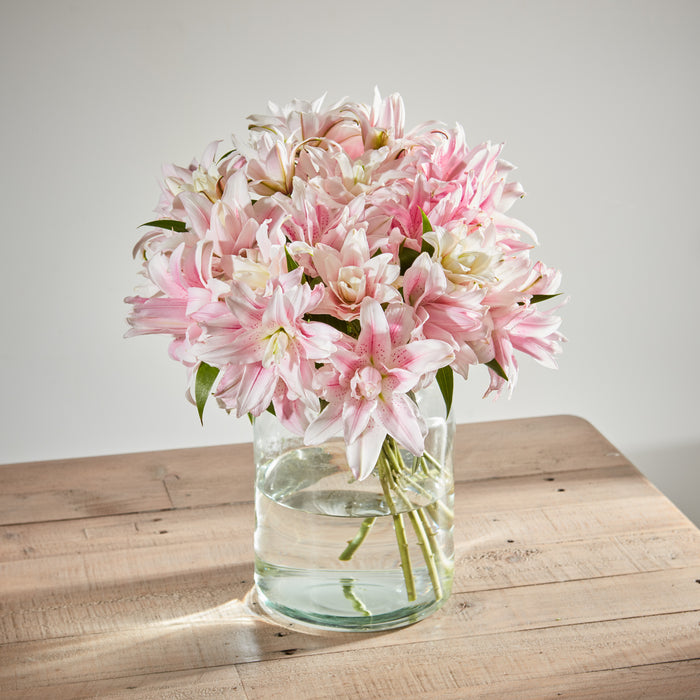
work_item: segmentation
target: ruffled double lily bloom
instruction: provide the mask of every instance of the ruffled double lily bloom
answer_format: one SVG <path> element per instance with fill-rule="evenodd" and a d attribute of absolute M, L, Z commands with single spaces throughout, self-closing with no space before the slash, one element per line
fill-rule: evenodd
<path fill-rule="evenodd" d="M 524 192 L 519 183 L 507 181 L 514 167 L 500 158 L 502 146 L 486 143 L 468 147 L 463 129 L 430 122 L 405 130 L 403 101 L 397 93 L 383 99 L 376 89 L 371 106 L 343 100 L 326 108 L 322 98 L 313 102 L 295 100 L 283 107 L 270 105 L 270 114 L 250 116 L 249 141 L 218 156 L 219 142 L 212 142 L 190 166 L 164 166 L 157 216 L 135 248 L 147 285 L 125 300 L 133 306 L 128 335 L 159 333 L 171 336 L 170 356 L 184 364 L 201 414 L 206 397 L 213 394 L 225 409 L 255 417 L 271 409 L 286 427 L 313 445 L 336 433 L 344 437 L 353 474 L 364 479 L 372 470 L 387 436 L 418 456 L 422 452 L 424 430 L 413 394 L 440 370 L 441 387 L 451 383 L 453 372 L 466 378 L 474 365 L 486 365 L 489 379 L 487 393 L 510 393 L 518 377 L 517 353 L 527 354 L 546 367 L 553 367 L 563 341 L 556 309 L 539 303 L 559 294 L 560 274 L 529 257 L 537 242 L 531 229 L 508 213 Z"/>
<path fill-rule="evenodd" d="M 272 403 L 281 416 L 289 416 L 290 422 L 298 426 L 303 425 L 305 408 L 318 410 L 318 397 L 311 388 L 316 361 L 327 359 L 341 338 L 341 333 L 328 324 L 305 320 L 304 316 L 316 308 L 323 294 L 323 286 L 317 286 L 312 291 L 307 284 L 301 284 L 302 270 L 298 268 L 293 272 L 284 274 L 272 284 L 270 294 L 260 295 L 243 282 L 234 281 L 232 293 L 227 300 L 227 305 L 238 324 L 230 330 L 227 342 L 220 344 L 214 328 L 204 327 L 211 332 L 201 340 L 196 350 L 202 360 L 223 369 L 216 396 L 225 408 L 235 410 L 238 417 L 248 414 L 259 416 Z"/>
<path fill-rule="evenodd" d="M 326 287 L 326 293 L 318 309 L 318 313 L 328 313 L 340 319 L 349 320 L 359 317 L 361 303 L 366 298 L 372 298 L 381 303 L 401 300 L 401 295 L 393 285 L 399 276 L 400 270 L 398 265 L 392 264 L 393 256 L 387 253 L 371 257 L 368 242 L 364 231 L 353 229 L 346 237 L 339 251 L 330 246 L 319 244 L 313 252 L 313 263 L 322 281 Z"/>
<path fill-rule="evenodd" d="M 385 313 L 377 300 L 365 298 L 360 309 L 361 332 L 352 347 L 341 347 L 331 355 L 329 364 L 317 375 L 316 386 L 328 404 L 307 429 L 304 439 L 308 445 L 320 444 L 335 435 L 343 434 L 349 466 L 357 479 L 367 478 L 374 468 L 387 435 L 392 436 L 398 443 L 417 456 L 423 453 L 426 428 L 410 392 L 416 389 L 425 376 L 449 364 L 454 357 L 450 344 L 437 340 L 411 340 L 412 322 L 410 310 L 401 305 L 390 305 Z"/>

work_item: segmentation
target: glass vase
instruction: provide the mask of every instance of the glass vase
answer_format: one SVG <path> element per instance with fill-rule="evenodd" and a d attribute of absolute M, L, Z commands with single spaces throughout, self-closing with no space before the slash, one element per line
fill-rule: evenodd
<path fill-rule="evenodd" d="M 256 467 L 255 581 L 259 603 L 274 618 L 319 628 L 359 631 L 387 630 L 416 622 L 439 608 L 450 594 L 454 567 L 453 526 L 453 417 L 445 417 L 445 405 L 435 383 L 417 393 L 415 398 L 428 429 L 423 456 L 417 458 L 387 436 L 373 473 L 361 482 L 354 478 L 347 464 L 342 436 L 315 447 L 305 446 L 302 438 L 287 431 L 273 415 L 266 413 L 254 420 L 254 448 Z"/>

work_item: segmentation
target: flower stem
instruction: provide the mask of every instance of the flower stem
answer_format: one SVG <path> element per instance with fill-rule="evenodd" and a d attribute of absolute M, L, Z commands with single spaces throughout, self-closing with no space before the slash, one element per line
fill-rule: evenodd
<path fill-rule="evenodd" d="M 347 546 L 340 555 L 339 558 L 342 561 L 346 561 L 350 560 L 355 552 L 365 539 L 376 519 L 376 517 L 369 517 L 364 519 L 358 532 L 353 539 L 349 541 Z"/>
<path fill-rule="evenodd" d="M 423 526 L 424 530 L 428 539 L 429 544 L 436 561 L 438 561 L 441 568 L 444 568 L 446 564 L 445 558 L 435 537 L 435 534 L 426 514 L 426 509 L 422 508 L 418 508 L 418 514 Z"/>
<path fill-rule="evenodd" d="M 443 468 L 439 461 L 437 461 L 428 451 L 424 451 L 422 455 L 426 460 L 432 463 L 434 467 L 435 467 L 441 472 Z"/>
<path fill-rule="evenodd" d="M 409 511 L 408 515 L 414 528 L 429 574 L 430 578 L 435 594 L 436 600 L 442 599 L 443 595 L 442 588 L 437 569 L 434 554 L 425 531 L 419 515 L 420 509 Z"/>
<path fill-rule="evenodd" d="M 354 579 L 342 579 L 341 581 L 343 593 L 346 599 L 351 601 L 353 609 L 365 616 L 370 616 L 371 613 L 357 596 L 354 590 Z"/>
<path fill-rule="evenodd" d="M 402 514 L 398 513 L 392 515 L 394 523 L 394 525 L 401 562 L 401 566 L 404 576 L 407 598 L 410 601 L 415 601 L 416 597 L 415 582 L 413 572 Z"/>
<path fill-rule="evenodd" d="M 436 509 L 450 520 L 453 516 L 452 510 L 438 499 L 428 505 L 420 506 L 412 502 L 406 490 L 407 483 L 413 492 L 430 499 L 433 495 L 420 484 L 418 479 L 414 477 L 414 470 L 409 468 L 394 438 L 387 436 L 384 442 L 376 465 L 378 477 L 387 507 L 392 517 L 408 601 L 416 601 L 417 594 L 403 514 L 407 515 L 415 533 L 433 588 L 436 601 L 441 600 L 444 596 L 439 570 L 444 566 L 444 558 L 426 513 L 437 515 Z M 376 520 L 376 515 L 364 519 L 357 533 L 339 556 L 340 561 L 349 561 L 366 538 Z M 343 581 L 343 590 L 345 597 L 352 601 L 354 609 L 363 614 L 370 614 L 354 592 L 351 578 Z M 425 453 L 416 459 L 423 465 L 423 470 L 428 477 L 435 466 L 441 473 L 442 467 L 432 455 Z"/>
<path fill-rule="evenodd" d="M 410 484 L 412 488 L 422 495 L 429 497 L 431 496 L 428 491 L 421 486 L 415 479 L 408 475 L 404 475 L 405 481 Z M 450 519 L 453 519 L 453 511 L 441 501 L 435 501 L 435 505 L 444 515 Z"/>
<path fill-rule="evenodd" d="M 378 463 L 379 471 L 379 476 L 385 499 L 392 515 L 395 534 L 397 541 L 406 590 L 407 597 L 410 602 L 416 600 L 415 582 L 409 553 L 409 549 L 402 514 L 397 512 L 394 500 L 392 498 L 388 481 L 390 478 L 388 461 L 380 456 Z"/>
<path fill-rule="evenodd" d="M 395 491 L 406 507 L 408 516 L 413 526 L 430 578 L 434 591 L 436 600 L 442 599 L 443 593 L 438 570 L 436 564 L 435 552 L 439 552 L 439 548 L 425 517 L 421 518 L 422 508 L 417 508 L 410 500 L 404 491 L 402 485 L 396 481 L 409 481 L 416 483 L 410 476 L 398 447 L 394 440 L 389 436 L 385 442 L 386 454 L 390 459 L 390 463 L 396 471 L 396 475 L 392 474 Z M 395 513 L 395 505 L 392 499 L 390 509 Z M 419 487 L 424 495 L 429 495 L 425 490 Z M 386 496 L 388 489 L 382 484 Z M 428 525 L 427 532 L 424 525 Z M 402 558 L 402 569 L 404 564 Z M 390 440 L 391 444 L 387 445 Z"/>
<path fill-rule="evenodd" d="M 437 546 L 433 535 L 431 543 L 432 532 L 428 526 L 429 537 L 424 526 L 428 524 L 425 518 L 421 519 L 419 513 L 422 513 L 422 508 L 416 508 L 401 489 L 399 488 L 396 493 L 408 508 L 407 514 L 413 526 L 429 575 L 437 601 L 443 598 L 442 586 L 439 577 L 434 553 Z"/>

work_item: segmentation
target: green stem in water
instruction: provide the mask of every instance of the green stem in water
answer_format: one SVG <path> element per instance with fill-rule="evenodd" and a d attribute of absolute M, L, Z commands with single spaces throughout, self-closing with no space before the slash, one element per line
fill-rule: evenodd
<path fill-rule="evenodd" d="M 365 616 L 370 616 L 371 613 L 357 596 L 354 591 L 354 583 L 353 579 L 342 579 L 341 581 L 343 593 L 345 598 L 351 601 L 353 609 Z"/>
<path fill-rule="evenodd" d="M 435 594 L 436 600 L 442 599 L 443 595 L 442 588 L 435 560 L 434 550 L 437 545 L 431 530 L 424 515 L 421 520 L 422 508 L 416 508 L 401 489 L 396 492 L 408 509 L 407 514 L 413 526 L 418 542 L 420 548 L 427 567 L 432 586 Z M 428 525 L 427 532 L 424 525 Z M 429 540 L 432 536 L 432 542 Z"/>
<path fill-rule="evenodd" d="M 415 601 L 416 597 L 415 582 L 411 563 L 403 518 L 401 513 L 392 514 L 401 562 L 401 566 L 404 576 L 408 601 Z"/>
<path fill-rule="evenodd" d="M 404 471 L 398 471 L 401 481 L 408 483 L 416 492 L 428 498 L 433 496 L 417 482 L 413 477 L 406 473 L 404 465 Z M 454 515 L 452 510 L 439 499 L 429 505 L 427 508 L 435 509 L 436 508 L 441 511 L 444 516 L 451 521 Z M 393 487 L 401 498 L 410 511 L 417 507 L 408 499 L 404 493 L 400 484 L 399 485 L 394 478 L 393 483 Z M 394 459 L 394 465 L 397 470 L 402 470 L 403 461 L 398 465 Z M 399 453 L 399 460 L 401 458 Z"/>
<path fill-rule="evenodd" d="M 365 539 L 376 519 L 376 517 L 369 517 L 364 519 L 358 532 L 353 539 L 349 541 L 347 546 L 339 556 L 339 560 L 344 561 L 350 560 L 355 552 Z"/>
<path fill-rule="evenodd" d="M 390 492 L 388 481 L 389 464 L 380 457 L 378 464 L 379 470 L 379 476 L 385 499 L 392 514 L 394 529 L 400 556 L 402 572 L 403 572 L 406 589 L 407 597 L 409 601 L 416 601 L 415 583 L 410 558 L 408 545 L 402 514 L 397 512 L 395 504 Z"/>
<path fill-rule="evenodd" d="M 415 491 L 428 498 L 432 495 L 425 489 L 414 479 L 411 476 L 405 475 L 404 479 Z M 435 501 L 435 505 L 444 515 L 450 519 L 453 519 L 453 511 L 440 500 Z"/>
<path fill-rule="evenodd" d="M 410 484 L 414 491 L 430 499 L 431 494 L 413 477 L 395 440 L 388 435 L 383 444 L 377 463 L 377 470 L 385 501 L 392 516 L 408 601 L 416 601 L 416 589 L 405 526 L 402 511 L 398 510 L 392 491 L 400 501 L 414 529 L 421 552 L 425 561 L 437 601 L 444 597 L 438 566 L 444 564 L 443 556 L 425 512 L 437 515 L 436 508 L 442 511 L 442 515 L 452 520 L 453 512 L 439 500 L 424 507 L 418 507 L 413 503 L 405 492 L 405 483 Z M 340 561 L 349 561 L 367 536 L 377 517 L 369 517 L 364 519 L 358 532 L 339 556 Z M 352 601 L 353 608 L 364 615 L 371 614 L 355 594 L 352 579 L 343 579 L 343 592 L 346 598 Z M 430 476 L 429 462 L 441 472 L 443 467 L 429 453 L 425 453 L 413 461 L 414 473 L 418 461 L 422 466 L 426 476 Z"/>
<path fill-rule="evenodd" d="M 409 511 L 408 515 L 414 528 L 429 574 L 434 591 L 436 600 L 442 599 L 443 593 L 433 551 L 430 545 L 428 537 L 424 529 L 423 524 L 418 513 L 420 509 Z"/>
<path fill-rule="evenodd" d="M 436 601 L 442 599 L 443 593 L 435 558 L 434 551 L 437 545 L 429 525 L 427 530 L 431 535 L 427 535 L 424 523 L 428 526 L 427 519 L 422 520 L 418 514 L 422 512 L 422 508 L 417 508 L 410 500 L 399 484 L 396 488 L 396 493 L 407 509 L 407 514 L 413 526 L 424 559 L 426 564 L 435 595 Z M 406 473 L 406 466 L 396 443 L 392 440 L 392 444 L 386 452 L 392 457 L 392 465 L 397 471 L 397 475 L 403 479 L 411 479 Z M 392 514 L 395 507 L 392 500 Z"/>
<path fill-rule="evenodd" d="M 436 460 L 429 452 L 425 451 L 424 451 L 422 456 L 428 461 L 430 462 L 441 472 L 443 468 L 439 461 Z"/>
<path fill-rule="evenodd" d="M 438 544 L 431 525 L 426 514 L 426 509 L 420 507 L 417 512 L 427 536 L 430 547 L 436 560 L 443 569 L 447 563 L 445 560 L 443 553 Z"/>
<path fill-rule="evenodd" d="M 413 464 L 411 470 L 411 474 L 415 474 L 422 463 L 422 457 L 419 456 L 417 457 L 414 456 Z"/>

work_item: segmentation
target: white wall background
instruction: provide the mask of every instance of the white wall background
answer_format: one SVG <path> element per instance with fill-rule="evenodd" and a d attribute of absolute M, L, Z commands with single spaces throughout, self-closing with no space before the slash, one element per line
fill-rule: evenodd
<path fill-rule="evenodd" d="M 474 421 L 571 412 L 589 419 L 689 515 L 700 523 L 700 434 L 697 405 L 699 228 L 697 210 L 699 135 L 700 3 L 666 0 L 492 2 L 392 0 L 331 3 L 320 0 L 240 2 L 234 0 L 166 1 L 26 0 L 0 8 L 1 98 L 2 342 L 0 346 L 3 388 L 0 463 L 250 440 L 248 421 L 237 421 L 210 407 L 202 430 L 192 407 L 183 399 L 185 372 L 166 356 L 167 339 L 155 336 L 123 340 L 127 308 L 121 300 L 134 289 L 137 268 L 129 256 L 138 224 L 148 220 L 159 194 L 156 179 L 163 161 L 187 164 L 211 140 L 245 132 L 245 115 L 294 97 L 371 99 L 373 85 L 405 96 L 409 126 L 428 119 L 463 123 L 470 141 L 506 141 L 505 157 L 519 166 L 518 176 L 529 195 L 512 212 L 539 232 L 542 260 L 564 270 L 564 287 L 571 297 L 563 329 L 570 339 L 556 373 L 523 359 L 520 384 L 512 400 L 482 401 L 485 371 L 458 386 L 457 420 Z"/>

